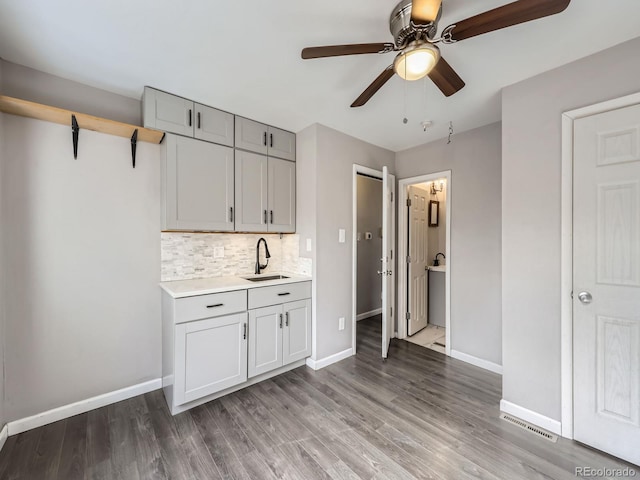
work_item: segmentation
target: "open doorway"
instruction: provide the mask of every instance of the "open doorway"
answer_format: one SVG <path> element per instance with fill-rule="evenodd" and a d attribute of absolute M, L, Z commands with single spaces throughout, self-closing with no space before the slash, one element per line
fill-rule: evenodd
<path fill-rule="evenodd" d="M 353 352 L 357 353 L 356 340 L 359 320 L 381 333 L 381 357 L 385 360 L 388 356 L 391 338 L 396 336 L 394 316 L 395 304 L 395 254 L 395 210 L 394 206 L 395 188 L 395 177 L 388 173 L 386 166 L 380 171 L 354 164 L 353 179 L 353 229 L 352 312 Z"/>
<path fill-rule="evenodd" d="M 404 202 L 398 202 L 399 234 L 399 258 L 405 260 L 399 262 L 398 281 L 399 314 L 398 337 L 427 348 L 449 355 L 451 348 L 450 302 L 450 265 L 451 171 L 446 171 L 424 176 L 401 180 L 398 185 Z"/>

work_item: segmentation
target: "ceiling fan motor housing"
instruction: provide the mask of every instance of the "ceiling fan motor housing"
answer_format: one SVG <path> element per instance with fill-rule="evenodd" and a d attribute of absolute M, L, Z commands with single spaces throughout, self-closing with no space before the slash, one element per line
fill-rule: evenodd
<path fill-rule="evenodd" d="M 390 30 L 397 48 L 401 49 L 416 39 L 419 33 L 423 33 L 430 40 L 434 38 L 437 32 L 437 25 L 442 13 L 442 7 L 439 11 L 435 21 L 428 24 L 422 25 L 418 28 L 411 23 L 412 0 L 401 0 L 392 11 L 390 17 Z"/>

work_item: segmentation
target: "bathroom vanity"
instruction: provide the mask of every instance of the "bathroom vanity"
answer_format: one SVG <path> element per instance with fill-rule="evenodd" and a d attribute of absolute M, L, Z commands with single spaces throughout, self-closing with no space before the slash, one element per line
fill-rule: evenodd
<path fill-rule="evenodd" d="M 163 390 L 171 413 L 175 414 L 302 365 L 311 353 L 311 278 L 302 276 L 261 274 L 242 277 L 223 277 L 182 281 L 162 282 L 163 362 Z"/>

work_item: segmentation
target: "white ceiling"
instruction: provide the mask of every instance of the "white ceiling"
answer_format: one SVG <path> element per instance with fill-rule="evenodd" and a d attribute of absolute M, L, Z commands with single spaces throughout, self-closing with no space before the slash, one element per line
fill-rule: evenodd
<path fill-rule="evenodd" d="M 574 0 L 564 13 L 441 48 L 443 54 L 468 85 L 454 96 L 446 99 L 430 81 L 404 82 L 396 76 L 365 106 L 354 110 L 348 106 L 393 59 L 393 54 L 356 56 L 301 61 L 299 52 L 304 46 L 392 41 L 388 28 L 388 17 L 396 1 L 380 0 L 249 0 L 245 1 L 193 0 L 0 0 L 0 58 L 139 99 L 144 85 L 154 86 L 214 106 L 296 132 L 316 121 L 369 142 L 396 151 L 446 136 L 450 120 L 458 132 L 500 120 L 500 88 L 640 35 L 640 0 Z M 509 2 L 505 0 L 444 0 L 441 27 Z M 419 122 L 432 119 L 434 126 L 425 134 Z"/>

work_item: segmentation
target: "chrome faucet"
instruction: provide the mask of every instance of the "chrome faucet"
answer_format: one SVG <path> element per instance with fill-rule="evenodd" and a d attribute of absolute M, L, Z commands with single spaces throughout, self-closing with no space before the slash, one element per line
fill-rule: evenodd
<path fill-rule="evenodd" d="M 434 259 L 433 266 L 438 266 L 440 265 L 439 256 L 442 255 L 443 259 L 446 259 L 446 257 L 443 253 L 439 252 L 440 253 L 437 253 Z"/>
<path fill-rule="evenodd" d="M 256 252 L 256 257 L 255 274 L 260 274 L 263 269 L 267 268 L 270 256 L 270 254 L 266 240 L 262 237 L 257 241 Z M 260 253 L 260 246 L 261 242 L 264 243 L 265 250 L 266 264 L 261 266 L 259 257 Z"/>

